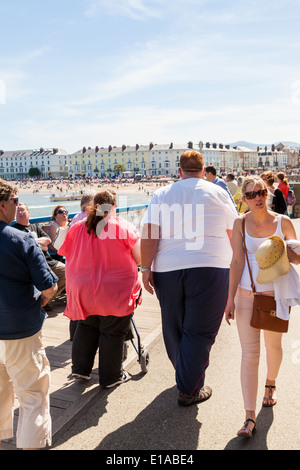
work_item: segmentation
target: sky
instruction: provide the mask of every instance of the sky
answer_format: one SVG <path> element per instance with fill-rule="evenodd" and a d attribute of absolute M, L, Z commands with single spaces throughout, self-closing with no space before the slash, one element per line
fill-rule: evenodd
<path fill-rule="evenodd" d="M 15 150 L 39 148 L 60 148 L 72 153 L 83 147 L 100 147 L 171 142 L 180 144 L 204 142 L 229 143 L 242 140 L 259 144 L 270 144 L 280 141 L 300 142 L 300 0 L 138 0 L 0 0 L 0 150 Z"/>

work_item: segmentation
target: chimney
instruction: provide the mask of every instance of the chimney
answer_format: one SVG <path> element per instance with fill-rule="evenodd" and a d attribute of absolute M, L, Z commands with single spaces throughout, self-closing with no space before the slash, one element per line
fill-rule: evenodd
<path fill-rule="evenodd" d="M 149 146 L 149 150 L 153 150 L 152 149 L 154 146 L 155 145 L 151 142 Z"/>
<path fill-rule="evenodd" d="M 124 152 L 126 148 L 126 145 L 123 144 L 122 147 L 122 152 Z"/>
<path fill-rule="evenodd" d="M 136 144 L 136 152 L 139 148 L 139 144 Z"/>
<path fill-rule="evenodd" d="M 83 147 L 82 151 L 83 155 L 86 151 L 86 147 Z"/>
<path fill-rule="evenodd" d="M 98 153 L 99 149 L 99 147 L 97 145 L 95 148 L 95 153 Z"/>
<path fill-rule="evenodd" d="M 173 142 L 171 142 L 169 149 L 173 149 Z"/>
<path fill-rule="evenodd" d="M 193 144 L 190 140 L 188 143 L 188 147 L 189 149 L 193 149 Z"/>
<path fill-rule="evenodd" d="M 109 144 L 108 150 L 109 154 L 111 152 L 112 148 L 111 144 L 110 146 Z"/>

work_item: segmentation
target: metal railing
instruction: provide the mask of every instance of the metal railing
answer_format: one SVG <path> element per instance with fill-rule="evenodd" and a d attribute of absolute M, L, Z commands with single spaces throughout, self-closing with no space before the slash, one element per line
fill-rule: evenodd
<path fill-rule="evenodd" d="M 123 207 L 117 207 L 116 212 L 120 217 L 124 218 L 130 222 L 138 229 L 140 228 L 140 224 L 144 214 L 149 204 L 142 204 L 144 205 L 139 205 Z M 51 216 L 46 216 L 44 217 L 30 218 L 30 223 L 37 224 L 44 224 L 51 221 Z M 76 216 L 78 212 L 67 215 L 69 220 L 70 220 Z"/>

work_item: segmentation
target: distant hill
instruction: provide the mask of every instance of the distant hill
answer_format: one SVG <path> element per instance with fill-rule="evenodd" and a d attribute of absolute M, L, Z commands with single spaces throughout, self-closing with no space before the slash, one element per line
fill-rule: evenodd
<path fill-rule="evenodd" d="M 255 150 L 257 149 L 257 147 L 263 148 L 266 146 L 269 148 L 271 148 L 272 144 L 260 144 L 252 143 L 244 141 L 239 141 L 228 144 L 232 147 L 239 146 L 241 146 L 245 147 Z M 295 147 L 296 149 L 300 150 L 300 143 L 293 142 L 289 141 L 277 141 L 279 142 L 275 142 L 274 145 L 279 145 L 277 144 L 282 143 L 284 144 L 291 148 Z"/>

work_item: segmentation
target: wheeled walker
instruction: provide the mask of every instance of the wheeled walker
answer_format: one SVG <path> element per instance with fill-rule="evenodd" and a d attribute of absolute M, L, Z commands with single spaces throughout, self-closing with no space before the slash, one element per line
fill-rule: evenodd
<path fill-rule="evenodd" d="M 123 361 L 127 358 L 129 345 L 128 347 L 127 341 L 128 343 L 130 340 L 138 356 L 138 361 L 141 367 L 142 373 L 147 373 L 149 368 L 150 357 L 148 352 L 141 343 L 141 339 L 136 325 L 132 316 L 131 319 L 130 330 L 125 340 L 124 344 Z M 135 339 L 135 335 L 137 340 L 137 345 Z"/>

